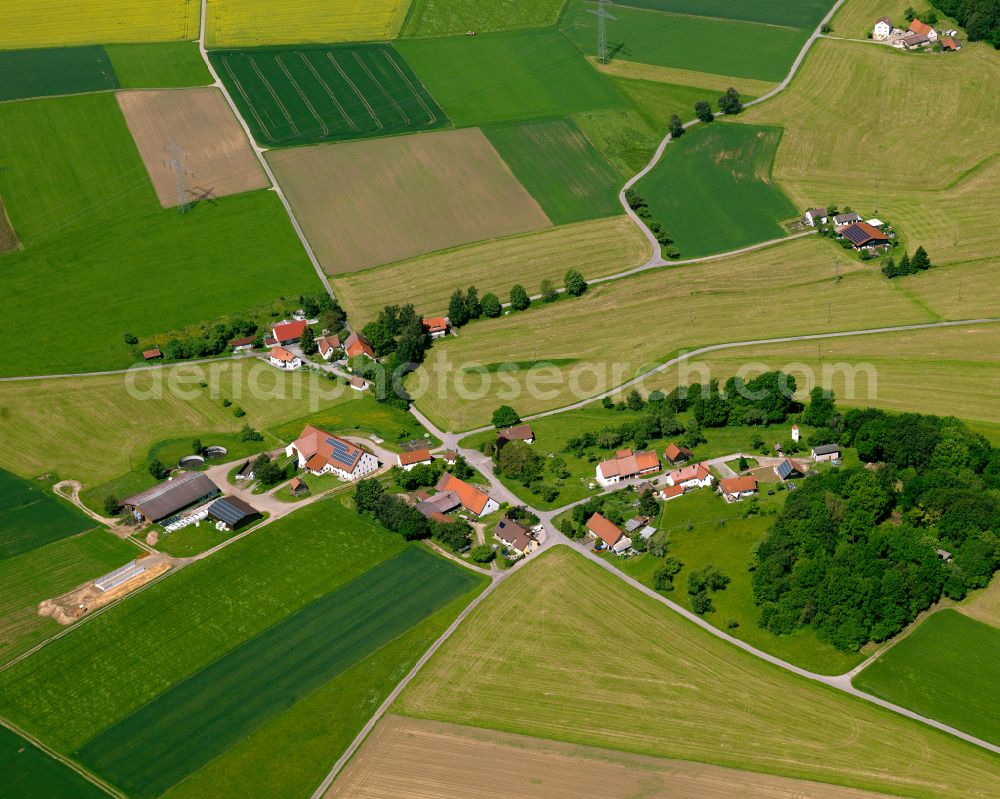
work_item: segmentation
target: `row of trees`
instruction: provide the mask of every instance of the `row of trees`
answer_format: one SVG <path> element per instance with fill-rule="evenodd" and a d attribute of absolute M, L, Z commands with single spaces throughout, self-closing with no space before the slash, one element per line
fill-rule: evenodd
<path fill-rule="evenodd" d="M 782 635 L 807 625 L 842 651 L 855 651 L 869 641 L 880 641 L 892 636 L 943 595 L 960 600 L 971 589 L 985 586 L 1000 563 L 1000 452 L 956 419 L 914 414 L 892 414 L 872 409 L 837 412 L 830 397 L 824 397 L 818 409 L 808 408 L 802 417 L 827 422 L 824 428 L 843 445 L 856 447 L 860 459 L 877 467 L 838 469 L 807 479 L 789 497 L 777 521 L 757 551 L 753 579 L 755 597 L 762 610 L 760 625 Z M 938 548 L 953 554 L 951 561 L 939 555 Z"/>
<path fill-rule="evenodd" d="M 905 252 L 898 264 L 891 256 L 882 268 L 883 275 L 890 279 L 917 273 L 931 268 L 932 264 L 926 251 L 922 246 L 918 246 L 912 259 Z"/>
<path fill-rule="evenodd" d="M 480 301 L 477 288 L 472 286 L 466 291 L 457 288 L 449 300 L 448 313 L 449 322 L 454 327 L 459 328 L 471 321 L 481 318 L 496 318 L 502 315 L 503 306 L 498 296 L 491 292 L 484 295 Z M 566 293 L 571 296 L 579 296 L 586 292 L 588 285 L 580 272 L 575 269 L 569 269 L 564 276 L 564 285 Z M 531 303 L 530 295 L 522 284 L 516 284 L 511 287 L 509 298 L 509 305 L 513 310 L 520 311 L 527 309 Z M 551 279 L 544 279 L 540 286 L 539 296 L 546 303 L 556 300 L 559 292 Z"/>
<path fill-rule="evenodd" d="M 643 222 L 652 233 L 663 249 L 664 256 L 671 258 L 678 258 L 681 252 L 673 244 L 673 240 L 666 231 L 661 222 L 653 218 L 647 202 L 634 188 L 630 188 L 625 193 L 626 201 L 629 206 Z M 673 117 L 680 124 L 679 117 Z"/>
<path fill-rule="evenodd" d="M 1000 49 L 1000 4 L 995 0 L 931 0 L 934 6 L 949 17 L 954 18 L 965 30 L 970 41 L 989 41 L 995 48 Z M 921 19 L 928 24 L 934 24 L 929 17 Z"/>

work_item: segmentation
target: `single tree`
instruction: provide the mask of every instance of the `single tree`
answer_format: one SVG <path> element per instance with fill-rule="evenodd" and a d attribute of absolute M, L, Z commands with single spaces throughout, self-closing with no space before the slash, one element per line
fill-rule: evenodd
<path fill-rule="evenodd" d="M 719 98 L 718 103 L 719 109 L 728 115 L 735 115 L 741 113 L 743 109 L 743 105 L 740 98 L 739 92 L 734 87 L 730 87 L 723 96 Z"/>
<path fill-rule="evenodd" d="M 544 303 L 550 303 L 556 301 L 558 298 L 558 293 L 551 280 L 546 279 L 541 282 L 540 291 L 541 298 Z"/>
<path fill-rule="evenodd" d="M 497 458 L 499 471 L 506 477 L 520 481 L 526 485 L 541 476 L 543 466 L 543 462 L 530 445 L 522 441 L 511 441 L 501 449 Z"/>
<path fill-rule="evenodd" d="M 483 315 L 489 318 L 498 318 L 502 313 L 502 306 L 496 294 L 492 293 L 487 293 L 482 297 L 481 306 Z"/>
<path fill-rule="evenodd" d="M 920 271 L 929 269 L 932 265 L 926 250 L 922 246 L 918 246 L 911 262 L 911 266 L 914 271 Z"/>
<path fill-rule="evenodd" d="M 154 458 L 149 464 L 148 468 L 149 472 L 155 479 L 162 480 L 168 475 L 170 470 L 157 459 Z"/>
<path fill-rule="evenodd" d="M 523 285 L 519 284 L 515 284 L 510 291 L 510 304 L 513 309 L 519 311 L 527 309 L 530 305 L 531 301 Z"/>
<path fill-rule="evenodd" d="M 474 286 L 470 286 L 467 291 L 465 300 L 468 319 L 471 320 L 479 319 L 483 313 L 482 305 L 478 295 L 478 289 Z"/>
<path fill-rule="evenodd" d="M 491 546 L 485 544 L 481 544 L 474 547 L 470 550 L 469 555 L 474 562 L 484 564 L 491 562 L 495 556 L 495 552 Z"/>
<path fill-rule="evenodd" d="M 882 268 L 882 273 L 886 278 L 891 279 L 899 276 L 899 268 L 893 257 L 890 256 L 887 262 Z"/>
<path fill-rule="evenodd" d="M 501 429 L 511 427 L 520 423 L 521 419 L 518 413 L 510 406 L 503 405 L 495 409 L 492 415 L 492 423 L 496 429 Z"/>
<path fill-rule="evenodd" d="M 710 103 L 706 101 L 698 101 L 694 107 L 695 113 L 698 119 L 703 122 L 710 122 L 714 120 L 714 115 L 711 109 Z"/>
<path fill-rule="evenodd" d="M 129 346 L 133 346 L 138 343 L 138 338 L 134 334 L 130 333 L 126 333 L 124 336 L 125 343 L 129 345 Z"/>
<path fill-rule="evenodd" d="M 640 411 L 644 407 L 645 403 L 637 389 L 633 389 L 626 395 L 626 403 L 629 409 L 635 411 Z"/>
<path fill-rule="evenodd" d="M 670 116 L 669 125 L 669 132 L 672 138 L 675 139 L 679 138 L 684 134 L 685 130 L 681 119 L 676 113 Z"/>
<path fill-rule="evenodd" d="M 897 275 L 909 275 L 914 271 L 908 254 L 904 252 L 897 268 Z"/>
<path fill-rule="evenodd" d="M 191 445 L 193 454 L 200 456 L 204 455 L 205 451 L 205 447 L 200 439 L 197 438 L 193 440 Z"/>
<path fill-rule="evenodd" d="M 240 440 L 244 442 L 255 441 L 263 441 L 263 435 L 248 424 L 245 424 L 240 433 Z"/>
<path fill-rule="evenodd" d="M 579 296 L 587 291 L 588 285 L 579 271 L 575 269 L 569 269 L 565 275 L 564 282 L 567 293 L 573 296 Z"/>
<path fill-rule="evenodd" d="M 318 347 L 316 340 L 315 332 L 311 326 L 307 326 L 302 333 L 300 340 L 300 346 L 304 354 L 308 356 L 318 353 Z"/>
<path fill-rule="evenodd" d="M 103 508 L 106 516 L 110 517 L 114 517 L 119 514 L 121 509 L 119 499 L 114 495 L 108 495 L 103 502 Z"/>
<path fill-rule="evenodd" d="M 379 504 L 379 502 L 385 493 L 384 488 L 380 482 L 373 478 L 362 479 L 357 485 L 355 492 L 355 504 L 359 513 L 374 513 Z"/>
<path fill-rule="evenodd" d="M 464 326 L 469 320 L 469 314 L 465 295 L 460 289 L 456 289 L 450 299 L 448 309 L 448 316 L 450 324 L 456 328 Z"/>

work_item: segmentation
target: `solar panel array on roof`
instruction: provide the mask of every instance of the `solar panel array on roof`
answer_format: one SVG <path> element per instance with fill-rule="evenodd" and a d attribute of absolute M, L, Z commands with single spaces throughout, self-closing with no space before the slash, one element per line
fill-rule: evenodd
<path fill-rule="evenodd" d="M 785 460 L 780 463 L 776 469 L 777 475 L 782 479 L 787 479 L 793 469 L 791 462 L 787 460 Z"/>
<path fill-rule="evenodd" d="M 207 510 L 209 516 L 223 522 L 233 529 L 248 519 L 259 515 L 258 511 L 247 503 L 237 497 L 223 497 L 212 503 Z"/>
<path fill-rule="evenodd" d="M 332 446 L 331 460 L 335 461 L 343 466 L 348 470 L 352 469 L 354 465 L 356 448 L 346 442 L 333 438 L 329 438 L 326 442 Z"/>

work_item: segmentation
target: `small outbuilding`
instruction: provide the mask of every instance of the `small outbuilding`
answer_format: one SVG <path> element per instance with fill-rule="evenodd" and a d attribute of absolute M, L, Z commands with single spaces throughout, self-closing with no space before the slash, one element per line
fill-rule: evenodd
<path fill-rule="evenodd" d="M 667 446 L 664 452 L 665 459 L 672 465 L 676 465 L 688 462 L 693 456 L 692 450 L 680 446 L 671 441 Z"/>
<path fill-rule="evenodd" d="M 820 462 L 830 462 L 839 461 L 841 457 L 840 445 L 836 444 L 825 444 L 813 447 L 811 451 L 811 457 Z"/>
<path fill-rule="evenodd" d="M 143 351 L 142 355 L 144 360 L 148 361 L 157 359 L 161 359 L 163 356 L 162 351 L 158 348 L 155 347 L 150 349 Z"/>
<path fill-rule="evenodd" d="M 511 441 L 522 441 L 528 444 L 532 444 L 535 439 L 534 434 L 530 425 L 525 423 L 503 429 L 497 431 L 497 439 L 496 444 L 498 449 L 501 448 Z"/>

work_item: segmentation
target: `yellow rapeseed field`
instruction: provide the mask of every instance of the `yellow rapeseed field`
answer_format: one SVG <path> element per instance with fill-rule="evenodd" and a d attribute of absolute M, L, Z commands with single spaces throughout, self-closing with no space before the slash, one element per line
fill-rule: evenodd
<path fill-rule="evenodd" d="M 0 49 L 15 49 L 52 46 L 185 40 L 197 39 L 200 22 L 200 4 L 197 0 L 29 0 L 3 0 L 0 29 Z"/>
<path fill-rule="evenodd" d="M 399 33 L 411 0 L 208 0 L 206 41 L 210 47 L 225 47 L 296 43 L 320 43 L 381 40 L 393 38 Z"/>

